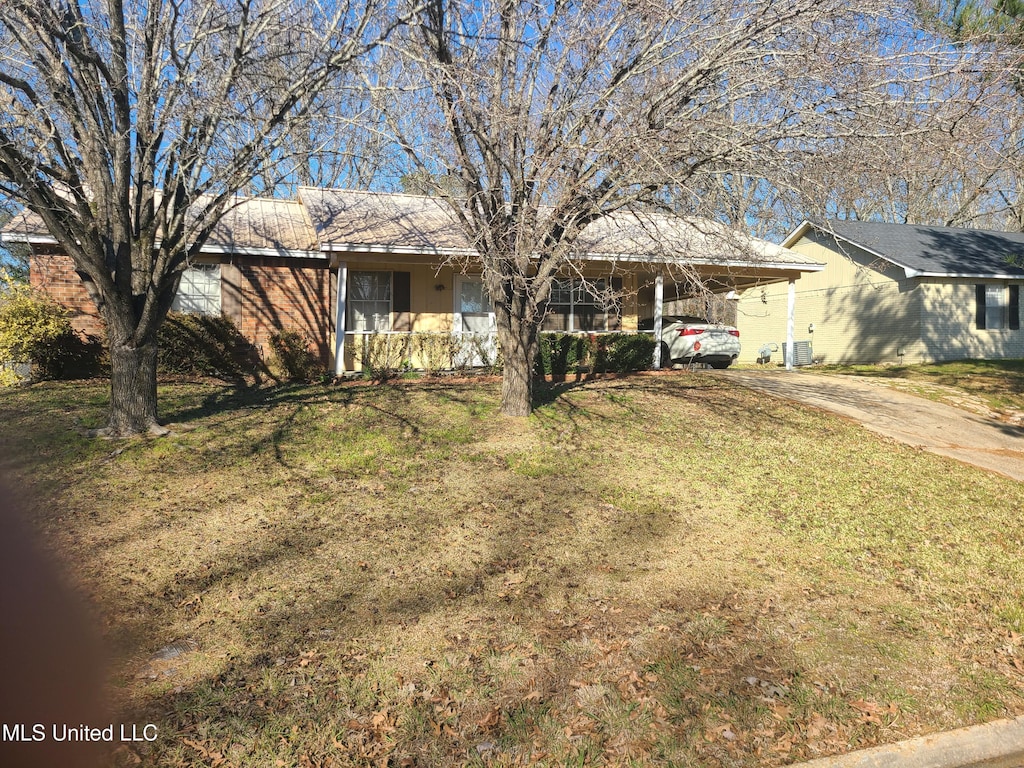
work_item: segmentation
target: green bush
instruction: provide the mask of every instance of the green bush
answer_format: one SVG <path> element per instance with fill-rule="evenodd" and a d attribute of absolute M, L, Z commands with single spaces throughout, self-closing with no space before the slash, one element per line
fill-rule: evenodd
<path fill-rule="evenodd" d="M 311 349 L 311 342 L 305 335 L 295 331 L 281 331 L 272 334 L 269 341 L 273 354 L 273 362 L 288 379 L 295 381 L 313 381 L 318 380 L 326 376 L 326 369 L 320 358 Z"/>
<path fill-rule="evenodd" d="M 643 334 L 622 332 L 594 335 L 567 333 L 542 333 L 535 368 L 537 375 L 548 375 L 557 377 L 589 371 L 623 373 L 651 368 L 654 348 L 653 337 Z"/>
<path fill-rule="evenodd" d="M 578 372 L 588 366 L 593 355 L 594 343 L 591 337 L 582 334 L 564 333 L 541 333 L 539 341 L 539 348 L 535 364 L 536 374 L 541 375 L 550 375 L 556 377 Z"/>
<path fill-rule="evenodd" d="M 602 346 L 604 369 L 612 372 L 623 373 L 646 370 L 652 367 L 655 344 L 653 336 L 639 333 L 613 333 L 598 338 Z"/>
<path fill-rule="evenodd" d="M 102 369 L 102 343 L 93 337 L 82 337 L 73 330 L 66 310 L 50 297 L 13 278 L 6 271 L 0 271 L 0 363 L 31 363 L 32 379 L 74 378 L 95 375 Z M 19 378 L 11 368 L 5 367 L 0 372 L 0 385 L 18 384 Z"/>
<path fill-rule="evenodd" d="M 200 375 L 236 381 L 252 375 L 258 380 L 262 364 L 257 350 L 241 333 L 229 318 L 171 312 L 158 331 L 158 373 L 169 374 Z"/>

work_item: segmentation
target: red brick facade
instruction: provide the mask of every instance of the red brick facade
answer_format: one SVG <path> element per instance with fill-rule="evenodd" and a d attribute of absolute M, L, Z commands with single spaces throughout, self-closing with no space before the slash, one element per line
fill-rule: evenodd
<path fill-rule="evenodd" d="M 326 365 L 332 352 L 330 341 L 334 323 L 334 289 L 336 281 L 326 262 L 313 259 L 228 256 L 221 261 L 221 312 L 234 321 L 244 336 L 254 343 L 265 357 L 271 354 L 269 339 L 274 331 L 285 330 L 301 333 L 312 342 L 313 348 Z M 75 270 L 71 258 L 62 254 L 35 254 L 30 259 L 30 281 L 33 286 L 47 293 L 71 311 L 73 325 L 77 331 L 101 336 L 103 326 L 96 309 Z"/>
<path fill-rule="evenodd" d="M 331 351 L 330 339 L 334 326 L 334 279 L 325 261 L 293 258 L 242 258 L 234 257 L 231 264 L 222 265 L 223 313 L 236 322 L 244 336 L 254 343 L 266 358 L 270 353 L 269 338 L 274 331 L 287 330 L 301 333 L 312 342 L 314 350 L 325 364 L 329 362 Z"/>
<path fill-rule="evenodd" d="M 30 282 L 33 288 L 43 291 L 69 310 L 73 327 L 78 332 L 94 336 L 104 337 L 103 325 L 95 305 L 77 274 L 71 258 L 62 254 L 48 254 L 32 253 L 30 260 Z"/>

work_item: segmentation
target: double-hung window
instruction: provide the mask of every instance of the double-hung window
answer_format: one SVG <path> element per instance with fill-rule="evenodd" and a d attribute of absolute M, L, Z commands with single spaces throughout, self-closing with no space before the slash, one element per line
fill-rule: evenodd
<path fill-rule="evenodd" d="M 357 332 L 391 331 L 392 273 L 384 271 L 372 272 L 364 272 L 354 271 L 349 274 L 348 283 L 348 330 Z"/>
<path fill-rule="evenodd" d="M 553 281 L 551 291 L 547 304 L 543 329 L 549 331 L 578 332 L 604 331 L 609 329 L 609 308 L 606 300 L 608 281 L 601 279 L 584 281 L 579 279 L 559 278 Z M 613 308 L 611 317 L 615 317 Z"/>
<path fill-rule="evenodd" d="M 186 269 L 182 274 L 177 291 L 171 307 L 173 311 L 191 314 L 217 316 L 221 315 L 221 272 L 219 264 L 194 264 Z"/>
<path fill-rule="evenodd" d="M 1020 328 L 1020 316 L 1019 285 L 991 284 L 978 284 L 976 288 L 976 325 L 979 330 L 1001 330 L 1005 329 L 1016 330 Z"/>

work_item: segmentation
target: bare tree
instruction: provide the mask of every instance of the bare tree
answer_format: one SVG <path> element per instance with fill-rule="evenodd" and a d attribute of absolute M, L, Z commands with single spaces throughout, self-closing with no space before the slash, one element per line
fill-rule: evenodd
<path fill-rule="evenodd" d="M 837 135 L 853 140 L 848 118 L 866 106 L 886 104 L 888 71 L 870 66 L 877 57 L 899 58 L 883 45 L 887 33 L 869 5 L 827 0 L 760 0 L 743 4 L 728 0 L 603 0 L 591 3 L 502 0 L 431 0 L 401 43 L 403 57 L 392 61 L 383 102 L 393 129 L 420 181 L 436 180 L 434 193 L 449 199 L 457 220 L 476 249 L 494 309 L 505 363 L 501 411 L 520 416 L 531 411 L 532 371 L 546 301 L 557 273 L 569 269 L 587 227 L 616 212 L 643 207 L 731 220 L 709 189 L 730 175 L 735 190 L 759 196 L 758 184 L 787 188 L 799 183 L 795 158 Z M 891 19 L 894 4 L 880 6 Z M 883 129 L 876 127 L 860 138 L 869 138 Z"/>
<path fill-rule="evenodd" d="M 0 6 L 0 192 L 33 210 L 73 260 L 106 325 L 112 369 L 108 431 L 119 436 L 159 429 L 156 396 L 156 332 L 172 303 L 182 271 L 198 253 L 222 215 L 254 183 L 266 183 L 287 160 L 287 140 L 305 127 L 327 88 L 353 60 L 389 33 L 386 8 L 373 0 L 6 0 Z"/>

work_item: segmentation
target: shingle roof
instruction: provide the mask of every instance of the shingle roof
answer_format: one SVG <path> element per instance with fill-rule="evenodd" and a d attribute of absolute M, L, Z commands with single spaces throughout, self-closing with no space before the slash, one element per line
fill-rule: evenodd
<path fill-rule="evenodd" d="M 859 221 L 829 221 L 813 225 L 821 230 L 829 231 L 850 242 L 873 252 L 915 273 L 923 273 L 939 276 L 1024 276 L 1024 233 Z"/>

